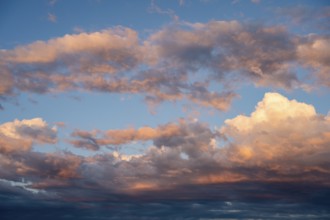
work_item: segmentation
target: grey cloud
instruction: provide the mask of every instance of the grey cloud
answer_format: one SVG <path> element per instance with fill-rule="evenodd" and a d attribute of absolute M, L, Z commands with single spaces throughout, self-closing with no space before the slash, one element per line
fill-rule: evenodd
<path fill-rule="evenodd" d="M 180 120 L 176 123 L 171 123 L 160 125 L 156 128 L 144 127 L 137 129 L 132 128 L 120 130 L 108 130 L 103 132 L 90 131 L 92 132 L 77 130 L 71 134 L 73 138 L 70 142 L 76 147 L 84 148 L 92 150 L 98 150 L 103 146 L 115 146 L 122 145 L 137 141 L 152 141 L 155 146 L 159 148 L 166 147 L 180 148 L 183 152 L 192 157 L 197 157 L 202 152 L 207 152 L 210 148 L 210 143 L 213 139 L 217 138 L 218 134 L 208 128 L 207 125 L 199 122 L 192 122 Z"/>
<path fill-rule="evenodd" d="M 202 106 L 211 107 L 221 110 L 227 110 L 236 95 L 234 89 L 243 83 L 252 83 L 258 86 L 267 86 L 291 89 L 305 85 L 294 70 L 297 65 L 301 65 L 305 68 L 314 67 L 309 73 L 312 79 L 316 78 L 327 82 L 325 58 L 307 56 L 303 50 L 310 48 L 319 54 L 318 49 L 311 48 L 314 43 L 323 41 L 327 42 L 326 36 L 319 35 L 310 40 L 305 36 L 297 35 L 280 26 L 266 26 L 259 24 L 240 23 L 236 21 L 212 21 L 205 23 L 188 23 L 178 22 L 157 31 L 141 42 L 134 30 L 127 28 L 119 27 L 98 32 L 69 35 L 45 41 L 39 41 L 26 45 L 19 46 L 11 50 L 2 50 L 0 54 L 1 60 L 1 75 L 3 80 L 0 84 L 0 91 L 3 97 L 15 96 L 21 92 L 48 93 L 61 91 L 78 90 L 98 91 L 112 93 L 142 94 L 147 102 L 153 105 L 166 101 L 188 100 Z M 220 87 L 215 91 L 211 91 L 210 86 L 214 81 Z"/>
<path fill-rule="evenodd" d="M 327 24 L 330 22 L 330 9 L 329 5 L 325 4 L 325 1 L 321 1 L 313 7 L 308 6 L 304 5 L 296 5 L 292 7 L 280 8 L 276 9 L 276 13 L 281 16 L 288 18 L 287 21 L 296 25 L 304 25 L 304 26 L 309 28 L 310 29 L 315 29 L 319 31 L 322 31 L 329 32 L 329 28 Z"/>
<path fill-rule="evenodd" d="M 73 132 L 71 136 L 74 137 L 78 137 L 82 139 L 83 140 L 70 140 L 70 143 L 74 146 L 79 148 L 83 148 L 96 151 L 100 149 L 100 145 L 97 143 L 97 139 L 94 137 L 93 136 L 94 134 L 84 131 L 80 131 L 76 130 L 78 131 Z"/>
<path fill-rule="evenodd" d="M 57 131 L 55 127 L 50 127 L 45 121 L 40 118 L 36 118 L 27 120 L 25 119 L 21 120 L 15 120 L 11 122 L 4 123 L 0 125 L 0 151 L 8 153 L 12 152 L 29 151 L 34 144 L 47 144 L 45 143 L 53 144 L 57 142 Z"/>
<path fill-rule="evenodd" d="M 329 153 L 328 147 L 329 141 L 329 117 L 317 114 L 313 106 L 288 99 L 276 93 L 267 93 L 263 99 L 249 116 L 240 115 L 232 119 L 228 119 L 220 130 L 210 129 L 208 125 L 200 122 L 192 122 L 183 120 L 154 127 L 131 128 L 119 130 L 95 131 L 84 131 L 76 130 L 72 135 L 74 145 L 95 150 L 108 145 L 116 146 L 148 141 L 153 144 L 146 151 L 138 155 L 125 155 L 119 152 L 100 153 L 89 157 L 78 156 L 68 152 L 48 153 L 35 152 L 25 148 L 11 152 L 1 151 L 1 160 L 0 178 L 11 180 L 23 177 L 32 182 L 32 186 L 37 189 L 52 190 L 56 191 L 58 186 L 64 189 L 77 188 L 77 196 L 84 190 L 92 190 L 109 191 L 123 195 L 128 195 L 144 192 L 162 192 L 168 190 L 175 190 L 186 185 L 196 186 L 251 181 L 298 182 L 303 180 L 311 183 L 316 182 L 324 186 L 328 185 L 329 164 L 327 160 Z M 18 124 L 23 122 L 17 121 L 12 124 L 2 125 L 6 130 L 7 138 L 10 133 L 13 124 Z M 45 123 L 35 119 L 34 124 L 41 125 Z M 28 119 L 25 123 L 32 121 Z M 310 130 L 306 130 L 306 125 Z"/>
<path fill-rule="evenodd" d="M 55 143 L 57 138 L 57 136 L 56 131 L 52 128 L 47 127 L 43 128 L 33 127 L 27 125 L 24 125 L 17 127 L 16 130 L 18 133 L 18 134 L 24 136 L 22 137 L 27 137 L 31 138 L 36 141 L 42 143 Z"/>
<path fill-rule="evenodd" d="M 140 155 L 124 155 L 117 152 L 104 153 L 86 157 L 78 156 L 68 152 L 46 153 L 26 151 L 8 153 L 0 152 L 0 178 L 10 181 L 19 181 L 23 178 L 30 183 L 28 188 L 45 191 L 35 195 L 35 199 L 20 190 L 13 191 L 27 200 L 38 201 L 45 205 L 47 200 L 64 204 L 69 203 L 80 210 L 81 206 L 91 206 L 93 211 L 97 207 L 120 204 L 134 211 L 137 203 L 147 208 L 149 203 L 163 204 L 156 209 L 165 214 L 161 207 L 167 206 L 166 210 L 176 207 L 177 202 L 194 202 L 187 210 L 207 208 L 201 213 L 212 218 L 240 216 L 254 217 L 255 213 L 246 210 L 246 206 L 233 216 L 225 210 L 237 210 L 236 203 L 299 204 L 299 207 L 312 206 L 315 212 L 296 212 L 299 218 L 306 213 L 314 214 L 328 206 L 329 182 L 328 178 L 330 165 L 327 159 L 329 155 L 328 145 L 329 139 L 329 117 L 317 114 L 313 106 L 288 99 L 276 93 L 267 93 L 250 116 L 241 115 L 226 121 L 226 125 L 218 131 L 210 129 L 206 123 L 183 121 L 162 125 L 155 128 L 145 127 L 130 129 L 88 132 L 76 130 L 72 136 L 83 140 L 93 138 L 93 141 L 101 145 L 111 142 L 113 144 L 125 144 L 134 141 L 153 141 L 154 145 Z M 222 201 L 224 205 L 236 208 L 224 207 L 217 209 L 210 204 L 203 206 L 204 201 Z M 230 141 L 216 141 L 226 135 Z M 8 187 L 0 184 L 0 188 L 7 192 Z M 122 211 L 118 209 L 118 215 L 125 216 Z M 9 200 L 3 192 L 0 196 Z M 278 218 L 285 218 L 286 212 Z M 329 212 L 323 212 L 324 216 L 328 216 Z M 312 129 L 306 132 L 306 126 Z M 151 213 L 148 217 L 155 217 Z M 184 214 L 185 217 L 194 217 Z M 12 205 L 16 202 L 11 200 Z"/>
<path fill-rule="evenodd" d="M 193 24 L 191 28 L 185 29 L 176 27 L 169 27 L 154 34 L 151 38 L 151 42 L 154 42 L 155 48 L 160 56 L 175 66 L 179 65 L 192 70 L 205 69 L 211 70 L 220 81 L 227 77 L 231 79 L 230 75 L 237 73 L 244 79 L 248 79 L 256 84 L 261 85 L 291 88 L 298 80 L 295 75 L 290 69 L 290 62 L 295 61 L 295 44 L 294 37 L 287 32 L 283 27 L 268 27 L 250 24 L 246 25 L 241 24 L 235 21 L 228 22 L 218 21 L 213 21 L 203 24 Z"/>
<path fill-rule="evenodd" d="M 330 79 L 329 75 L 330 67 L 330 37 L 326 36 L 321 37 L 316 35 L 311 35 L 304 39 L 297 48 L 297 53 L 299 57 L 299 60 L 303 66 L 308 67 L 313 69 L 315 73 L 315 77 L 317 81 L 317 84 L 328 86 L 330 86 Z"/>

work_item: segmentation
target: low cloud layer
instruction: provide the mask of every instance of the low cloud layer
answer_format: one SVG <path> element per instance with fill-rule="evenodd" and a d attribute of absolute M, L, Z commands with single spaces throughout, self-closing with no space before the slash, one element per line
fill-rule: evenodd
<path fill-rule="evenodd" d="M 329 38 L 324 35 L 313 35 L 307 36 L 290 33 L 284 26 L 267 26 L 249 23 L 241 23 L 237 21 L 211 21 L 206 23 L 191 23 L 177 22 L 154 32 L 144 39 L 139 38 L 137 32 L 129 28 L 118 27 L 90 33 L 71 34 L 45 41 L 37 41 L 27 45 L 20 45 L 13 49 L 0 51 L 0 63 L 1 71 L 0 94 L 2 98 L 7 98 L 22 92 L 43 93 L 65 92 L 75 90 L 99 91 L 109 93 L 132 94 L 142 94 L 148 104 L 154 105 L 167 101 L 187 100 L 202 106 L 213 107 L 219 110 L 227 110 L 230 106 L 231 102 L 236 96 L 235 89 L 244 83 L 288 89 L 297 88 L 313 87 L 314 80 L 325 86 L 329 86 L 329 78 L 327 74 L 329 70 Z M 310 82 L 303 79 L 296 71 L 296 67 L 304 68 L 308 71 Z M 218 87 L 214 92 L 210 87 L 211 82 L 217 83 Z"/>
<path fill-rule="evenodd" d="M 220 199 L 230 201 L 293 201 L 320 204 L 321 208 L 325 201 L 323 197 L 315 197 L 319 191 L 329 192 L 329 181 L 330 165 L 328 160 L 330 139 L 330 117 L 318 114 L 312 105 L 289 99 L 277 93 L 267 93 L 249 116 L 242 115 L 226 120 L 224 126 L 219 129 L 211 129 L 207 124 L 196 121 L 183 120 L 154 127 L 148 127 L 90 132 L 77 130 L 72 133 L 72 143 L 74 147 L 81 147 L 96 151 L 107 145 L 125 145 L 149 141 L 150 145 L 147 150 L 139 155 L 125 155 L 118 152 L 98 153 L 93 156 L 79 156 L 69 152 L 43 153 L 31 150 L 31 144 L 56 143 L 56 130 L 49 127 L 41 118 L 3 123 L 0 128 L 2 138 L 0 155 L 1 159 L 0 179 L 4 180 L 1 187 L 8 187 L 8 181 L 19 182 L 25 181 L 24 188 L 12 191 L 19 195 L 32 194 L 39 200 L 50 199 L 55 201 L 68 202 L 78 206 L 85 204 L 95 205 L 144 199 L 144 201 L 153 202 L 167 200 L 189 200 Z M 312 194 L 292 194 L 292 188 L 304 190 L 307 185 Z M 236 194 L 224 193 L 231 189 Z"/>

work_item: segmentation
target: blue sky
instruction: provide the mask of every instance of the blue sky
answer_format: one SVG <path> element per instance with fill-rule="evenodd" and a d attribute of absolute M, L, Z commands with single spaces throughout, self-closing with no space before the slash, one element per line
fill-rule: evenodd
<path fill-rule="evenodd" d="M 256 218 L 273 219 L 309 218 L 328 218 L 330 214 L 326 209 L 329 189 L 330 117 L 329 91 L 330 83 L 330 40 L 329 36 L 330 6 L 328 1 L 207 0 L 143 0 L 139 1 L 73 0 L 33 0 L 29 1 L 5 0 L 0 3 L 0 194 L 4 202 L 0 202 L 0 211 L 7 220 L 22 217 L 11 210 L 28 210 L 32 219 L 38 217 L 47 217 L 47 213 L 34 207 L 43 207 L 57 219 L 65 218 L 64 212 L 68 212 L 77 219 L 106 217 L 110 219 L 123 218 L 179 219 Z M 117 212 L 108 211 L 118 203 Z M 291 206 L 293 214 L 286 211 Z M 297 195 L 291 189 L 297 189 Z"/>

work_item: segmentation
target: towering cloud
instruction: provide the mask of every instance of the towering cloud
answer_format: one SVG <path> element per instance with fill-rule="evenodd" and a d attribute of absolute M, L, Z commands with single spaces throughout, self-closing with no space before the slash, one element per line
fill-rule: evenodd
<path fill-rule="evenodd" d="M 317 114 L 313 106 L 298 102 L 294 100 L 290 100 L 276 93 L 267 93 L 262 101 L 258 103 L 255 111 L 249 116 L 245 116 L 241 115 L 229 120 L 225 121 L 226 125 L 220 131 L 232 140 L 232 144 L 228 151 L 228 159 L 234 163 L 250 166 L 261 166 L 268 165 L 278 172 L 307 172 L 314 169 L 321 173 L 329 171 L 329 164 L 326 158 L 329 153 L 330 135 L 330 117 Z"/>

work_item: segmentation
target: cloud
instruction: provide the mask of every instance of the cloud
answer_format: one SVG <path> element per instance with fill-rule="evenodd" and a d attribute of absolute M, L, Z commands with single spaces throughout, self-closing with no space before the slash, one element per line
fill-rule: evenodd
<path fill-rule="evenodd" d="M 254 112 L 249 116 L 240 115 L 232 119 L 226 120 L 224 126 L 218 130 L 211 130 L 206 123 L 182 121 L 177 123 L 161 125 L 155 128 L 147 127 L 136 129 L 110 130 L 96 133 L 83 131 L 77 131 L 72 135 L 81 142 L 72 142 L 78 147 L 88 147 L 91 139 L 98 146 L 91 149 L 98 149 L 102 146 L 113 145 L 133 144 L 137 141 L 152 141 L 152 146 L 139 156 L 133 156 L 124 160 L 125 155 L 115 154 L 100 155 L 88 159 L 84 166 L 83 176 L 96 176 L 92 178 L 104 186 L 120 192 L 157 191 L 174 189 L 186 184 L 198 185 L 209 184 L 221 184 L 229 182 L 262 181 L 276 181 L 295 182 L 304 179 L 311 181 L 317 181 L 321 184 L 328 184 L 327 176 L 329 172 L 330 166 L 327 160 L 330 153 L 328 148 L 330 141 L 330 117 L 316 113 L 313 106 L 289 99 L 277 93 L 266 93 L 264 99 L 258 103 Z M 110 181 L 113 177 L 121 187 L 117 187 Z M 103 179 L 104 175 L 111 179 Z M 126 182 L 127 174 L 130 180 Z"/>
<path fill-rule="evenodd" d="M 69 141 L 74 147 L 83 148 L 91 150 L 98 150 L 103 146 L 116 146 L 130 144 L 139 141 L 145 142 L 148 141 L 152 141 L 155 146 L 159 148 L 166 147 L 181 147 L 183 152 L 190 156 L 198 156 L 199 150 L 203 148 L 207 148 L 211 140 L 217 136 L 212 131 L 208 129 L 206 125 L 198 122 L 191 122 L 180 120 L 176 123 L 170 123 L 157 126 L 159 127 L 154 128 L 146 126 L 136 129 L 132 128 L 119 130 L 95 131 L 90 132 L 86 131 L 76 130 L 72 134 L 73 139 Z"/>
<path fill-rule="evenodd" d="M 101 154 L 83 159 L 77 175 L 87 179 L 92 178 L 95 183 L 122 193 L 150 190 L 172 189 L 187 184 L 218 184 L 227 182 L 256 181 L 300 181 L 302 177 L 317 181 L 321 184 L 327 184 L 326 176 L 330 169 L 327 160 L 330 152 L 327 147 L 330 142 L 330 117 L 316 113 L 313 106 L 289 99 L 277 93 L 266 93 L 264 98 L 258 104 L 250 116 L 241 115 L 225 121 L 225 125 L 219 130 L 210 129 L 205 123 L 180 120 L 176 123 L 170 123 L 153 127 L 130 128 L 121 130 L 93 131 L 85 131 L 77 130 L 72 133 L 71 143 L 76 147 L 98 150 L 105 146 L 123 146 L 140 142 L 151 142 L 151 146 L 143 154 L 128 156 L 117 152 L 113 153 Z M 111 179 L 116 179 L 117 187 Z M 126 181 L 128 177 L 130 181 Z"/>
<path fill-rule="evenodd" d="M 62 59 L 74 59 L 77 54 L 79 53 L 83 54 L 75 58 L 78 65 L 84 62 L 93 61 L 93 56 L 99 56 L 97 57 L 101 61 L 112 61 L 114 70 L 116 65 L 123 68 L 128 64 L 129 66 L 128 59 L 132 59 L 133 62 L 139 58 L 134 56 L 136 56 L 137 33 L 129 28 L 119 28 L 110 29 L 92 33 L 68 34 L 62 37 L 56 38 L 46 41 L 37 41 L 28 45 L 23 46 L 19 46 L 10 51 L 6 51 L 1 54 L 5 62 L 40 64 L 45 63 L 49 63 L 57 61 L 61 63 L 64 66 L 71 64 Z"/>
<path fill-rule="evenodd" d="M 12 92 L 14 84 L 14 80 L 13 77 L 10 72 L 7 68 L 3 68 L 0 70 L 0 74 L 2 79 L 0 82 L 0 99 L 1 99 Z M 2 66 L 1 64 L 0 62 L 0 66 Z"/>
<path fill-rule="evenodd" d="M 230 75 L 235 75 L 238 73 L 237 79 L 252 81 L 257 85 L 282 87 L 287 88 L 294 87 L 298 82 L 297 76 L 290 70 L 290 62 L 295 61 L 295 44 L 292 36 L 288 33 L 284 27 L 277 26 L 273 27 L 266 27 L 254 25 L 243 25 L 236 21 L 212 21 L 207 23 L 190 24 L 190 29 L 179 28 L 176 26 L 166 28 L 154 34 L 150 38 L 159 56 L 164 59 L 174 67 L 195 71 L 199 69 L 207 69 L 222 83 Z M 229 81 L 234 78 L 228 78 Z"/>
<path fill-rule="evenodd" d="M 57 2 L 57 0 L 49 0 L 49 4 L 50 6 L 54 6 Z"/>
<path fill-rule="evenodd" d="M 40 118 L 35 118 L 28 120 L 25 119 L 20 121 L 16 119 L 12 122 L 8 122 L 0 125 L 0 135 L 1 139 L 0 144 L 0 150 L 3 152 L 27 151 L 29 151 L 33 144 L 53 144 L 57 142 L 57 131 L 55 127 L 49 127 L 47 123 Z"/>
<path fill-rule="evenodd" d="M 151 3 L 150 7 L 148 9 L 149 12 L 152 13 L 156 13 L 162 15 L 162 14 L 165 15 L 169 16 L 174 22 L 179 20 L 179 18 L 172 9 L 163 9 L 159 6 L 157 5 L 155 0 L 152 0 Z M 180 6 L 184 4 L 184 2 L 183 0 L 179 0 L 179 4 Z"/>
<path fill-rule="evenodd" d="M 75 219 L 100 219 L 105 218 L 110 220 L 123 219 L 134 219 L 141 220 L 145 219 L 164 220 L 171 218 L 180 219 L 193 219 L 191 220 L 203 219 L 207 220 L 224 218 L 235 219 L 293 219 L 297 218 L 301 219 L 320 218 L 328 219 L 329 214 L 324 207 L 318 207 L 314 205 L 309 205 L 301 203 L 292 204 L 284 202 L 267 202 L 263 203 L 253 202 L 236 202 L 238 201 L 227 202 L 216 200 L 179 201 L 175 200 L 149 202 L 144 200 L 142 196 L 137 198 L 131 198 L 133 202 L 111 201 L 107 201 L 95 203 L 84 202 L 80 207 L 76 206 L 72 203 L 63 203 L 47 202 L 41 203 L 35 200 L 12 193 L 8 193 L 5 198 L 7 205 L 3 205 L 2 211 L 3 211 L 2 217 L 5 219 L 19 219 L 22 212 L 31 218 L 58 219 L 65 219 L 69 216 Z M 25 202 L 20 203 L 14 199 Z"/>
<path fill-rule="evenodd" d="M 321 37 L 314 35 L 310 35 L 306 40 L 297 47 L 297 52 L 299 59 L 303 66 L 307 66 L 308 67 L 313 68 L 316 74 L 317 83 L 323 85 L 330 87 L 330 79 L 329 75 L 330 67 L 330 38 L 328 37 Z"/>
<path fill-rule="evenodd" d="M 327 23 L 329 23 L 330 19 L 330 7 L 327 5 L 320 2 L 320 7 L 312 7 L 304 5 L 295 5 L 297 6 L 278 8 L 276 11 L 277 14 L 286 18 L 288 18 L 288 22 L 293 24 L 296 25 L 304 25 L 304 26 L 309 28 L 309 30 L 314 29 L 318 30 L 319 31 L 327 31 L 328 29 Z M 309 18 L 313 17 L 313 19 Z"/>
<path fill-rule="evenodd" d="M 221 133 L 227 136 L 232 142 L 227 152 L 230 161 L 240 164 L 244 166 L 267 165 L 274 166 L 273 169 L 280 173 L 291 172 L 304 172 L 311 169 L 327 172 L 329 164 L 325 161 L 329 151 L 328 146 L 330 142 L 330 120 L 329 116 L 317 114 L 313 106 L 293 100 L 289 100 L 285 97 L 277 93 L 266 93 L 264 99 L 258 103 L 254 112 L 249 116 L 240 115 L 234 118 L 225 121 L 225 126 L 221 128 Z"/>
<path fill-rule="evenodd" d="M 52 22 L 52 23 L 56 23 L 57 22 L 57 18 L 56 15 L 52 14 L 53 13 L 48 13 L 48 20 Z"/>
<path fill-rule="evenodd" d="M 152 144 L 141 155 L 126 155 L 119 152 L 99 152 L 92 156 L 79 156 L 66 151 L 44 153 L 31 151 L 31 140 L 42 143 L 54 143 L 53 131 L 42 119 L 23 120 L 6 123 L 0 126 L 2 137 L 18 140 L 30 140 L 26 148 L 14 151 L 4 150 L 0 151 L 0 179 L 19 183 L 23 177 L 28 184 L 23 184 L 27 189 L 12 191 L 34 201 L 51 201 L 63 204 L 68 203 L 79 209 L 85 205 L 102 208 L 110 205 L 138 201 L 144 204 L 159 203 L 166 205 L 163 201 L 172 201 L 170 207 L 181 201 L 222 201 L 224 205 L 229 200 L 234 207 L 236 203 L 264 202 L 269 203 L 294 202 L 300 204 L 314 205 L 319 208 L 329 204 L 323 195 L 329 194 L 329 179 L 330 165 L 328 161 L 330 138 L 330 121 L 329 116 L 318 114 L 312 105 L 289 99 L 277 93 L 267 93 L 250 115 L 239 115 L 226 121 L 220 129 L 212 129 L 205 123 L 195 121 L 183 120 L 154 127 L 145 127 L 102 131 L 74 131 L 72 135 L 73 145 L 96 150 L 108 145 L 124 145 L 147 141 Z M 4 196 L 1 190 L 10 186 L 0 183 L 0 195 Z M 9 147 L 18 146 L 22 147 L 22 143 L 15 143 Z M 37 190 L 31 198 L 29 190 Z M 255 216 L 242 211 L 245 216 Z"/>
<path fill-rule="evenodd" d="M 121 94 L 141 94 L 150 106 L 154 106 L 165 101 L 174 101 L 185 100 L 201 106 L 214 108 L 221 111 L 229 109 L 232 101 L 237 95 L 234 91 L 243 84 L 253 84 L 257 86 L 266 86 L 289 89 L 304 88 L 314 84 L 315 79 L 325 86 L 329 86 L 327 74 L 328 70 L 327 37 L 322 35 L 302 36 L 291 33 L 283 26 L 267 26 L 249 23 L 240 23 L 236 21 L 212 21 L 205 23 L 199 23 L 177 22 L 154 32 L 144 40 L 139 38 L 137 32 L 129 28 L 117 27 L 91 33 L 68 34 L 64 36 L 44 41 L 37 41 L 27 45 L 21 45 L 11 50 L 4 50 L 0 51 L 1 60 L 0 64 L 1 70 L 0 95 L 5 98 L 17 95 L 21 92 L 45 93 L 64 92 L 73 90 L 82 91 L 94 91 Z M 309 81 L 304 81 L 295 70 L 297 66 L 304 68 L 309 74 Z M 214 92 L 211 88 L 212 84 L 218 85 Z M 307 53 L 312 52 L 313 56 Z"/>
<path fill-rule="evenodd" d="M 20 46 L 10 51 L 3 51 L 0 55 L 3 59 L 2 73 L 4 80 L 0 87 L 3 96 L 12 95 L 20 91 L 26 91 L 38 93 L 46 93 L 79 89 L 116 93 L 145 94 L 146 101 L 151 104 L 157 104 L 167 100 L 171 101 L 180 100 L 185 98 L 208 107 L 214 107 L 220 110 L 226 110 L 229 106 L 233 96 L 230 92 L 226 93 L 209 92 L 206 84 L 197 85 L 188 83 L 188 76 L 185 70 L 178 70 L 174 69 L 170 71 L 164 66 L 153 66 L 152 53 L 150 46 L 139 44 L 136 32 L 129 28 L 116 28 L 93 33 L 84 33 L 69 35 L 59 38 L 52 39 L 46 42 L 40 41 L 24 46 Z M 140 66 L 145 64 L 150 65 L 146 70 Z M 203 101 L 195 96 L 204 97 Z M 127 71 L 131 74 L 123 74 Z"/>
<path fill-rule="evenodd" d="M 251 2 L 255 4 L 258 4 L 262 1 L 260 0 L 251 0 Z"/>

